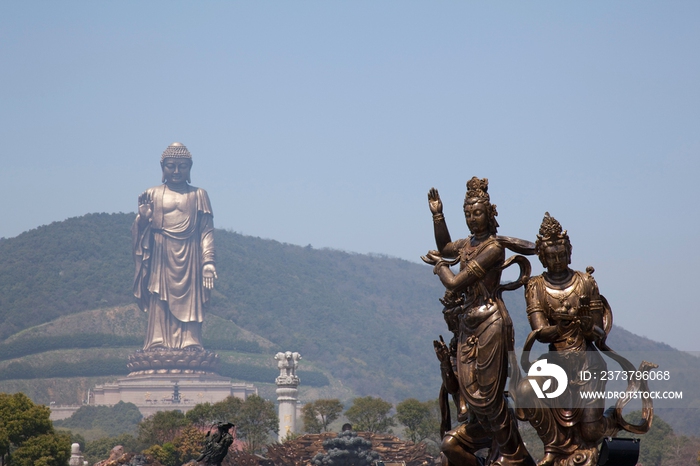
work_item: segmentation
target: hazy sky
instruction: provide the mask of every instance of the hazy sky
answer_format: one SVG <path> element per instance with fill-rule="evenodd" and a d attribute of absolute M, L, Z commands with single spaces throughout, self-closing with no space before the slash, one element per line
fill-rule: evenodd
<path fill-rule="evenodd" d="M 611 303 L 618 325 L 685 350 L 700 350 L 697 276 L 700 182 L 700 2 L 560 2 L 419 2 L 403 1 L 134 2 L 0 2 L 0 139 L 4 180 L 0 187 L 0 236 L 11 237 L 41 225 L 92 212 L 134 212 L 138 193 L 160 182 L 159 154 L 174 140 L 186 144 L 194 156 L 192 183 L 209 191 L 218 227 L 289 243 L 395 256 L 414 261 L 434 245 L 426 194 L 431 185 L 440 189 L 453 239 L 468 235 L 461 208 L 467 180 L 473 175 L 489 178 L 492 201 L 498 205 L 501 234 L 533 240 L 547 210 L 569 231 L 574 248 L 573 267 L 595 266 L 599 287 Z"/>

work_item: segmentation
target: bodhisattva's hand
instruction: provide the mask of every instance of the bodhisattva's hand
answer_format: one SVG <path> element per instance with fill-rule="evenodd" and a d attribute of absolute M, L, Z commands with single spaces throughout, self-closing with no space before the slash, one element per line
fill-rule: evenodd
<path fill-rule="evenodd" d="M 142 223 L 146 223 L 151 220 L 153 213 L 153 200 L 148 192 L 145 192 L 139 195 L 138 202 L 139 206 L 138 208 L 139 218 Z"/>
<path fill-rule="evenodd" d="M 433 340 L 434 345 L 434 349 L 437 357 L 441 364 L 442 365 L 451 365 L 450 357 L 450 353 L 448 348 L 443 339 L 442 335 L 440 335 L 440 340 Z"/>
<path fill-rule="evenodd" d="M 578 324 L 583 331 L 586 332 L 592 332 L 594 324 L 593 320 L 590 316 L 586 315 L 581 315 L 576 319 L 578 323 Z"/>
<path fill-rule="evenodd" d="M 439 252 L 439 251 L 434 250 L 430 250 L 425 256 L 421 256 L 421 258 L 424 262 L 428 264 L 433 265 L 437 264 L 441 259 L 442 261 L 442 256 Z"/>
<path fill-rule="evenodd" d="M 443 210 L 443 206 L 437 189 L 431 188 L 428 194 L 429 205 L 432 215 L 441 214 Z"/>
<path fill-rule="evenodd" d="M 214 289 L 214 280 L 218 278 L 214 264 L 208 263 L 203 266 L 203 284 L 204 288 L 209 289 Z"/>

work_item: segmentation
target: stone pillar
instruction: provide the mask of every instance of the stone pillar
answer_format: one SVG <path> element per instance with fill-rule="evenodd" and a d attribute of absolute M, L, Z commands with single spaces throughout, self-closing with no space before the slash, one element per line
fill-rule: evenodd
<path fill-rule="evenodd" d="M 301 380 L 296 376 L 296 370 L 298 366 L 298 362 L 301 358 L 298 352 L 278 352 L 275 357 L 278 362 L 278 367 L 280 370 L 280 374 L 276 379 L 277 388 L 276 392 L 278 397 L 279 409 L 279 441 L 286 439 L 288 435 L 296 432 L 296 419 L 298 386 Z"/>
<path fill-rule="evenodd" d="M 79 444 L 74 442 L 71 446 L 71 456 L 69 460 L 69 466 L 84 466 L 85 462 L 84 458 L 81 453 Z"/>

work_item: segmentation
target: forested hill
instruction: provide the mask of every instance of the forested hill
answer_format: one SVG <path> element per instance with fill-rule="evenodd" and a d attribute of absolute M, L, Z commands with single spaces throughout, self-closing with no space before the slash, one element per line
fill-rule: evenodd
<path fill-rule="evenodd" d="M 441 334 L 449 338 L 438 300 L 444 290 L 428 266 L 394 258 L 296 246 L 218 230 L 215 237 L 218 275 L 210 312 L 270 341 L 275 347 L 268 351 L 286 350 L 299 351 L 306 360 L 327 371 L 359 395 L 377 395 L 396 402 L 411 396 L 423 399 L 435 398 L 439 387 L 439 373 L 431 341 Z M 132 290 L 133 269 L 130 228 L 135 214 L 92 214 L 41 227 L 0 242 L 0 342 L 26 329 L 69 314 L 133 303 Z M 612 347 L 621 350 L 670 351 L 667 361 L 654 362 L 692 367 L 697 375 L 698 360 L 665 345 L 635 336 L 621 329 L 614 329 L 609 340 Z M 529 330 L 521 291 L 507 292 L 504 297 L 514 321 L 517 342 L 521 345 Z M 700 378 L 688 375 L 687 386 L 700 386 Z"/>
<path fill-rule="evenodd" d="M 279 349 L 299 351 L 304 357 L 324 367 L 360 394 L 372 394 L 398 400 L 410 396 L 433 398 L 439 386 L 431 340 L 444 330 L 438 299 L 443 291 L 428 267 L 398 259 L 300 247 L 218 230 L 215 235 L 218 276 L 210 312 L 226 319 L 277 344 Z M 92 309 L 133 303 L 132 292 L 133 269 L 130 228 L 135 214 L 92 214 L 41 227 L 0 242 L 0 339 L 5 339 L 21 330 L 70 314 Z"/>
<path fill-rule="evenodd" d="M 131 258 L 131 242 L 129 228 L 134 215 L 124 214 L 91 214 L 37 228 L 0 242 L 0 341 L 20 330 L 55 319 L 63 315 L 101 307 L 134 302 L 130 297 L 130 282 L 133 277 L 133 262 Z"/>

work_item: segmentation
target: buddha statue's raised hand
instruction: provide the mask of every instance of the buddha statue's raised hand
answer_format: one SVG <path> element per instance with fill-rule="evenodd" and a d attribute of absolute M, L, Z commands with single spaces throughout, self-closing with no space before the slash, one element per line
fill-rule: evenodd
<path fill-rule="evenodd" d="M 148 192 L 145 192 L 138 196 L 138 205 L 139 220 L 142 224 L 147 222 L 151 220 L 153 213 L 153 200 Z"/>

